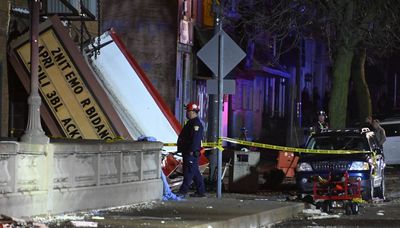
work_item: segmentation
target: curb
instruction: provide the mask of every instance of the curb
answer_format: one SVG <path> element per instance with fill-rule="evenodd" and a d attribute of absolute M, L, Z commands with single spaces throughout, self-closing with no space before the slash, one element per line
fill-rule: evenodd
<path fill-rule="evenodd" d="M 193 226 L 195 228 L 224 228 L 247 227 L 245 228 L 252 227 L 257 227 L 266 226 L 285 220 L 292 218 L 303 211 L 304 207 L 305 209 L 304 203 L 295 203 L 292 205 L 290 205 L 267 210 L 259 213 L 244 216 L 236 217 L 231 219 L 209 223 Z"/>

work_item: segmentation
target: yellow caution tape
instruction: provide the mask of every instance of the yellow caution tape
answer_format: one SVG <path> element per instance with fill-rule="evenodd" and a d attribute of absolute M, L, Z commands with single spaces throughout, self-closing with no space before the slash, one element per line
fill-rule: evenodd
<path fill-rule="evenodd" d="M 165 143 L 162 145 L 167 146 L 177 146 L 177 144 L 175 143 Z"/>
<path fill-rule="evenodd" d="M 219 146 L 221 146 L 223 145 L 218 143 L 212 142 L 204 142 L 203 144 L 202 142 L 202 147 L 211 147 L 215 148 Z"/>
<path fill-rule="evenodd" d="M 297 148 L 293 147 L 281 146 L 267 144 L 252 142 L 235 139 L 231 138 L 223 137 L 222 140 L 228 142 L 247 146 L 254 147 L 269 149 L 282 151 L 291 152 L 304 153 L 325 154 L 349 154 L 366 153 L 370 153 L 369 151 L 365 151 L 345 150 L 327 150 L 313 149 Z"/>
<path fill-rule="evenodd" d="M 222 147 L 222 143 L 208 142 L 202 142 L 202 147 L 211 148 L 217 148 L 221 150 L 221 151 L 225 149 Z M 162 145 L 167 146 L 177 146 L 177 143 L 165 143 Z"/>
<path fill-rule="evenodd" d="M 223 137 L 219 139 L 217 143 L 215 142 L 203 142 L 202 145 L 204 147 L 208 147 L 217 148 L 222 151 L 224 149 L 222 146 L 222 141 L 228 142 L 241 145 L 260 148 L 290 152 L 302 153 L 325 154 L 351 154 L 370 153 L 370 151 L 366 151 L 346 150 L 329 150 L 313 149 L 309 149 L 292 147 L 273 145 L 247 141 L 230 138 L 224 137 Z M 176 143 L 165 143 L 164 146 L 176 146 Z"/>

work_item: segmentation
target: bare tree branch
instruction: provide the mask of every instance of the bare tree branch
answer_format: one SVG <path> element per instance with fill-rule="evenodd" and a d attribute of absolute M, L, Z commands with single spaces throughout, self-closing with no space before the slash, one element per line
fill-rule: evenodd
<path fill-rule="evenodd" d="M 262 39 L 267 32 L 274 35 L 278 41 L 287 42 L 293 42 L 288 45 L 281 45 L 278 56 L 288 52 L 288 50 L 297 47 L 300 40 L 307 37 L 313 38 L 319 38 L 326 41 L 331 58 L 339 47 L 344 45 L 350 48 L 361 45 L 368 49 L 377 50 L 390 53 L 393 48 L 398 49 L 400 43 L 400 39 L 398 34 L 400 29 L 400 0 L 394 0 L 311 0 L 255 0 L 251 1 L 245 0 L 227 0 L 227 5 L 238 1 L 237 12 L 240 16 L 239 21 L 233 29 L 241 32 L 241 41 L 252 39 Z"/>

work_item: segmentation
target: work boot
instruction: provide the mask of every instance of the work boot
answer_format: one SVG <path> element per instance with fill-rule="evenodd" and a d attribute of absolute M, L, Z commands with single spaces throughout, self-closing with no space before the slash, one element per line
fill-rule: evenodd
<path fill-rule="evenodd" d="M 189 197 L 194 197 L 203 198 L 207 196 L 203 193 L 204 194 L 194 193 L 189 195 L 191 196 Z"/>

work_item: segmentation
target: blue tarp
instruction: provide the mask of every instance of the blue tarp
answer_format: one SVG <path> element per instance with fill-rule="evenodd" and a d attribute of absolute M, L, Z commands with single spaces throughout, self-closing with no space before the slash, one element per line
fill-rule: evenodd
<path fill-rule="evenodd" d="M 163 200 L 167 201 L 168 200 L 182 200 L 182 198 L 174 194 L 171 190 L 167 181 L 165 174 L 161 171 L 161 176 L 163 183 Z"/>
<path fill-rule="evenodd" d="M 172 192 L 170 188 L 167 180 L 165 175 L 161 170 L 161 176 L 163 183 L 163 200 L 182 200 L 182 198 L 176 195 Z M 136 140 L 141 141 L 156 141 L 158 140 L 154 137 L 150 136 L 141 136 Z"/>

